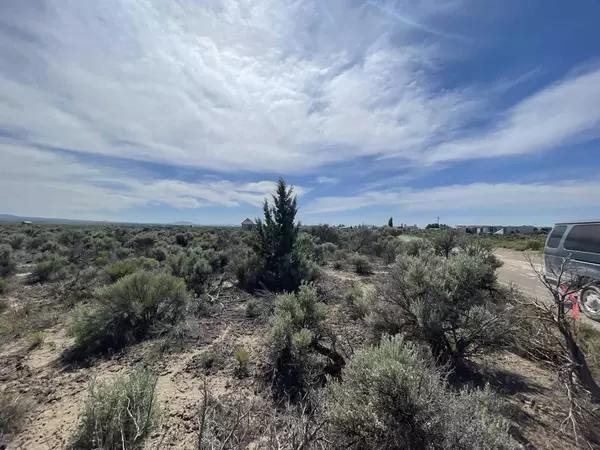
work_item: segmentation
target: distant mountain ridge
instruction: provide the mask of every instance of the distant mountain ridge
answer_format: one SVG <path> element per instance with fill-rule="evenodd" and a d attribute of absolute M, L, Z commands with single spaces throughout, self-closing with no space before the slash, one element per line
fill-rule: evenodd
<path fill-rule="evenodd" d="M 195 223 L 187 221 L 179 221 L 177 222 L 172 223 L 172 225 L 189 226 L 197 225 Z"/>
<path fill-rule="evenodd" d="M 19 223 L 25 221 L 30 221 L 34 223 L 57 224 L 120 224 L 143 225 L 181 226 L 199 226 L 198 224 L 187 221 L 180 221 L 166 224 L 162 223 L 123 222 L 111 221 L 100 221 L 76 219 L 52 218 L 21 216 L 9 214 L 0 214 L 0 223 Z M 213 224 L 204 226 L 236 226 L 238 225 L 222 224 Z"/>
<path fill-rule="evenodd" d="M 24 221 L 28 221 L 41 223 L 45 223 L 70 224 L 68 223 L 77 224 L 93 223 L 104 224 L 113 223 L 115 222 L 103 221 L 98 221 L 84 220 L 74 219 L 52 218 L 33 217 L 25 216 L 20 216 L 8 214 L 0 214 L 0 222 L 5 222 L 16 223 Z"/>

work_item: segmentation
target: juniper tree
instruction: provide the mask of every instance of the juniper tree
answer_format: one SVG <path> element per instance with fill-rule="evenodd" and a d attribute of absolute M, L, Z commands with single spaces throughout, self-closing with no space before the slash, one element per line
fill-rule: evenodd
<path fill-rule="evenodd" d="M 255 249 L 265 264 L 261 281 L 267 288 L 282 291 L 292 291 L 297 289 L 303 277 L 302 262 L 296 248 L 296 243 L 299 231 L 299 225 L 295 220 L 297 212 L 297 199 L 293 192 L 293 187 L 287 185 L 284 180 L 280 178 L 272 198 L 272 205 L 265 199 L 263 206 L 264 220 L 256 219 L 257 231 Z"/>

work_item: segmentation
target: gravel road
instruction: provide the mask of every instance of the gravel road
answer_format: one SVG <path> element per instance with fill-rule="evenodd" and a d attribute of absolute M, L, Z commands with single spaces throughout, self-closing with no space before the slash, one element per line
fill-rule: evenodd
<path fill-rule="evenodd" d="M 502 267 L 498 270 L 499 281 L 505 285 L 514 284 L 524 293 L 537 298 L 551 301 L 551 297 L 547 290 L 539 279 L 535 272 L 526 258 L 527 253 L 506 249 L 498 249 L 494 252 L 504 263 Z M 542 262 L 540 253 L 530 253 L 536 270 L 540 271 Z M 585 317 L 582 312 L 581 316 L 583 321 L 593 326 L 600 331 L 600 322 L 593 321 Z"/>

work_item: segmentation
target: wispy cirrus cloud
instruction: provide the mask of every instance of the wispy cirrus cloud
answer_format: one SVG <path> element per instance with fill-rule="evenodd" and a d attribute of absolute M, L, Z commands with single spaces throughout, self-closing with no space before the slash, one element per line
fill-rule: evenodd
<path fill-rule="evenodd" d="M 561 208 L 565 210 L 584 207 L 598 207 L 600 195 L 600 182 L 587 180 L 561 180 L 554 183 L 535 183 L 530 184 L 514 183 L 474 183 L 462 185 L 452 185 L 421 189 L 404 188 L 396 191 L 386 190 L 379 191 L 375 190 L 364 192 L 354 196 L 334 196 L 318 198 L 308 206 L 308 211 L 313 214 L 328 212 L 339 212 L 379 206 L 396 207 L 404 211 L 450 211 L 492 209 L 500 209 L 508 215 L 518 211 L 530 209 L 534 204 L 538 213 L 545 210 Z"/>

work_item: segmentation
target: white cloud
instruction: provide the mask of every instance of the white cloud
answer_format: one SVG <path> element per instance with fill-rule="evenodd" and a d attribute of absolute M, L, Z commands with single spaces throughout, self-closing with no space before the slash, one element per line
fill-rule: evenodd
<path fill-rule="evenodd" d="M 364 192 L 356 196 L 336 197 L 320 197 L 307 207 L 310 213 L 339 212 L 374 206 L 393 206 L 404 212 L 429 211 L 433 212 L 452 211 L 466 211 L 470 214 L 475 211 L 490 210 L 502 211 L 508 214 L 517 211 L 530 211 L 535 208 L 535 214 L 549 210 L 553 211 L 568 210 L 574 208 L 600 208 L 600 181 L 560 181 L 550 184 L 533 184 L 501 183 L 497 184 L 481 183 L 436 187 L 422 190 L 404 189 L 395 192 L 389 191 L 376 191 Z"/>
<path fill-rule="evenodd" d="M 224 180 L 208 180 L 192 183 L 170 179 L 154 179 L 135 176 L 105 167 L 93 167 L 69 157 L 50 152 L 13 145 L 0 143 L 0 193 L 0 211 L 24 215 L 60 217 L 96 218 L 101 213 L 122 211 L 135 207 L 151 205 L 168 205 L 177 208 L 196 208 L 208 206 L 236 207 L 244 204 L 260 206 L 264 198 L 274 191 L 275 183 L 270 181 L 243 183 Z M 300 186 L 295 186 L 294 190 L 300 197 L 307 191 Z"/>
<path fill-rule="evenodd" d="M 327 184 L 331 185 L 338 184 L 340 180 L 338 178 L 326 176 L 321 176 L 317 177 L 316 182 L 320 184 Z"/>
<path fill-rule="evenodd" d="M 600 137 L 600 71 L 597 69 L 577 76 L 572 76 L 527 98 L 507 112 L 489 131 L 484 131 L 474 137 L 444 143 L 427 154 L 426 161 L 432 163 L 448 161 L 518 155 L 544 151 L 560 146 Z"/>
<path fill-rule="evenodd" d="M 415 157 L 428 143 L 455 129 L 478 104 L 458 91 L 436 91 L 425 72 L 441 54 L 436 47 L 405 41 L 412 30 L 374 8 L 335 0 L 326 5 L 334 24 L 322 13 L 321 1 L 266 0 L 209 2 L 145 0 L 119 0 L 110 4 L 79 2 L 36 10 L 12 1 L 2 21 L 30 38 L 16 40 L 1 26 L 0 55 L 11 64 L 0 69 L 0 117 L 5 128 L 24 132 L 31 143 L 132 159 L 229 171 L 293 173 L 313 170 L 322 165 L 366 155 L 397 154 Z M 404 8 L 423 21 L 431 14 L 448 10 L 447 2 L 429 2 L 416 7 L 407 3 Z"/>

